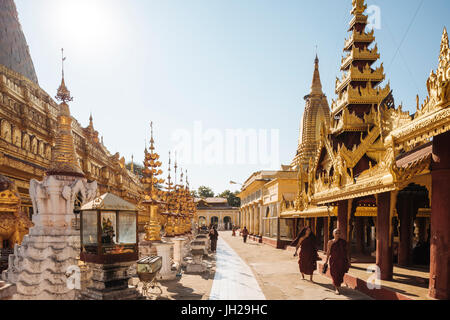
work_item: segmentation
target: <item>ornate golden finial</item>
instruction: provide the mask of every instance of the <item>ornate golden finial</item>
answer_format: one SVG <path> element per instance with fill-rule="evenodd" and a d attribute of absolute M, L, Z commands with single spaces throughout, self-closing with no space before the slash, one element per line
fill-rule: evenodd
<path fill-rule="evenodd" d="M 61 102 L 65 103 L 73 101 L 73 97 L 71 97 L 70 92 L 67 88 L 65 84 L 64 73 L 64 62 L 66 59 L 66 57 L 64 57 L 64 49 L 61 49 L 62 53 L 62 79 L 61 84 L 57 91 L 56 100 Z"/>
<path fill-rule="evenodd" d="M 151 129 L 151 133 L 150 148 L 151 151 L 155 150 L 154 145 L 153 129 L 153 122 L 151 122 L 150 125 Z"/>
<path fill-rule="evenodd" d="M 174 169 L 175 175 L 174 180 L 175 186 L 177 183 L 177 167 L 178 169 L 177 160 L 177 152 L 175 152 L 175 160 Z"/>
<path fill-rule="evenodd" d="M 134 175 L 134 155 L 132 155 L 131 158 L 132 159 L 131 164 L 131 168 L 130 169 L 132 170 L 130 170 Z"/>
<path fill-rule="evenodd" d="M 367 5 L 365 4 L 365 0 L 352 0 L 352 5 L 353 9 L 352 10 L 352 14 L 357 15 L 357 14 L 361 14 L 367 9 Z"/>
<path fill-rule="evenodd" d="M 170 193 L 171 187 L 172 189 L 171 174 L 171 153 L 169 150 L 168 170 L 167 184 L 167 188 Z"/>
<path fill-rule="evenodd" d="M 187 190 L 189 190 L 189 186 L 188 175 L 188 171 L 186 168 L 186 186 Z"/>
<path fill-rule="evenodd" d="M 93 124 L 93 117 L 91 112 L 90 114 L 89 123 L 89 127 L 93 128 L 94 127 Z"/>
<path fill-rule="evenodd" d="M 183 186 L 183 180 L 184 174 L 182 169 L 179 171 L 181 171 L 180 180 L 180 186 Z"/>
<path fill-rule="evenodd" d="M 447 64 L 450 59 L 449 40 L 447 30 L 445 26 L 444 28 L 441 42 L 440 55 L 440 59 L 439 57 L 441 67 L 444 65 L 442 64 Z"/>
<path fill-rule="evenodd" d="M 316 53 L 315 64 L 315 66 L 312 83 L 311 90 L 311 95 L 323 95 L 322 86 L 320 77 L 319 66 L 319 59 Z"/>
<path fill-rule="evenodd" d="M 55 142 L 55 146 L 52 150 L 52 159 L 50 167 L 46 173 L 49 175 L 62 175 L 84 177 L 84 174 L 79 165 L 79 162 L 75 152 L 74 140 L 72 133 L 72 118 L 70 114 L 70 110 L 67 102 L 74 100 L 70 97 L 70 93 L 65 86 L 64 79 L 64 69 L 63 67 L 62 77 L 62 83 L 58 91 L 57 100 L 61 101 L 59 108 L 59 113 L 57 119 L 57 128 Z M 63 63 L 66 59 L 63 54 L 62 61 Z"/>

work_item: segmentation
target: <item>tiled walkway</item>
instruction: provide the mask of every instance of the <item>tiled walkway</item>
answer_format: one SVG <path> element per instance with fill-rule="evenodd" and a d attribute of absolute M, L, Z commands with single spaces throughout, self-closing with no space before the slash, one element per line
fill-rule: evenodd
<path fill-rule="evenodd" d="M 216 258 L 216 272 L 210 296 L 210 300 L 266 300 L 266 299 L 251 269 L 224 240 L 219 237 Z"/>

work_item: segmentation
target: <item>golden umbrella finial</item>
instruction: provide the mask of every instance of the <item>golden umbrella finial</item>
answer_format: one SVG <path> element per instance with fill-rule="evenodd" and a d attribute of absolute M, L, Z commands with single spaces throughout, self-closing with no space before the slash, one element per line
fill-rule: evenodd
<path fill-rule="evenodd" d="M 56 99 L 61 102 L 57 119 L 57 128 L 55 142 L 55 146 L 52 151 L 52 158 L 50 168 L 46 173 L 49 175 L 61 175 L 83 177 L 85 176 L 79 165 L 78 159 L 75 152 L 74 141 L 72 133 L 72 118 L 70 114 L 70 110 L 67 102 L 74 100 L 70 95 L 70 92 L 65 85 L 64 76 L 64 63 L 65 59 L 63 48 L 62 50 L 62 81 L 57 94 Z"/>
<path fill-rule="evenodd" d="M 61 84 L 57 91 L 56 100 L 61 102 L 65 103 L 73 101 L 73 97 L 71 97 L 70 92 L 67 88 L 65 84 L 64 73 L 64 62 L 66 59 L 66 57 L 64 57 L 64 49 L 61 49 L 62 53 L 62 79 Z"/>

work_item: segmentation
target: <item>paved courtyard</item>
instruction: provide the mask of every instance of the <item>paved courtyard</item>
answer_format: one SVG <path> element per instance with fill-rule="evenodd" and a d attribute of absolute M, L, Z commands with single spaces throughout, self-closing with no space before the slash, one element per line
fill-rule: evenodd
<path fill-rule="evenodd" d="M 218 246 L 216 256 L 216 270 L 211 292 L 210 295 L 210 300 L 267 300 L 261 289 L 251 269 L 228 244 L 221 236 L 218 242 Z"/>
<path fill-rule="evenodd" d="M 205 260 L 211 267 L 209 271 L 200 275 L 184 274 L 180 280 L 176 281 L 162 282 L 163 293 L 158 299 L 179 300 L 309 300 L 369 300 L 369 297 L 357 291 L 343 287 L 343 295 L 336 295 L 331 284 L 331 280 L 319 274 L 315 274 L 313 283 L 306 280 L 302 280 L 298 268 L 297 258 L 293 257 L 293 253 L 289 251 L 277 250 L 269 246 L 253 242 L 244 244 L 241 237 L 232 237 L 230 232 L 220 232 L 217 253 L 211 254 Z"/>
<path fill-rule="evenodd" d="M 314 276 L 314 284 L 307 280 L 302 280 L 299 271 L 298 262 L 298 258 L 294 257 L 292 252 L 283 250 L 278 250 L 267 245 L 257 243 L 250 241 L 246 244 L 244 244 L 241 237 L 232 237 L 230 232 L 220 232 L 220 238 L 223 242 L 219 242 L 219 246 L 226 248 L 217 252 L 217 262 L 226 257 L 220 257 L 231 250 L 236 254 L 240 256 L 240 260 L 250 268 L 254 277 L 248 277 L 247 284 L 254 286 L 255 279 L 259 287 L 254 290 L 260 289 L 267 300 L 370 300 L 371 298 L 355 290 L 343 287 L 342 291 L 342 295 L 335 295 L 330 279 L 317 273 Z M 234 287 L 233 281 L 242 281 L 242 278 L 228 278 L 228 287 Z M 228 269 L 233 269 L 233 262 L 231 261 L 224 266 L 226 266 L 225 273 L 233 272 Z M 260 296 L 253 296 L 250 294 L 244 299 L 256 299 Z M 216 274 L 219 272 L 220 267 L 218 262 Z"/>

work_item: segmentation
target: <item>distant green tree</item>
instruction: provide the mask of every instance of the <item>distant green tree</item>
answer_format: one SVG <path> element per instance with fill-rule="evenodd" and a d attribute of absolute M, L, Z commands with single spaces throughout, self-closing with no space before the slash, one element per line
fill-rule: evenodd
<path fill-rule="evenodd" d="M 227 199 L 229 206 L 236 207 L 240 207 L 241 203 L 241 199 L 237 196 L 239 193 L 239 191 L 233 192 L 229 191 L 231 190 L 227 190 L 218 195 L 218 197 L 225 198 Z"/>
<path fill-rule="evenodd" d="M 192 190 L 191 192 L 191 196 L 195 198 L 199 198 L 198 192 L 196 190 Z"/>
<path fill-rule="evenodd" d="M 200 186 L 197 192 L 199 197 L 205 198 L 209 198 L 214 197 L 214 193 L 212 189 L 208 187 L 204 186 Z"/>
<path fill-rule="evenodd" d="M 142 174 L 144 168 L 143 166 L 138 164 L 134 163 L 134 173 L 140 178 L 144 177 L 143 176 L 143 172 Z M 126 168 L 131 171 L 131 162 L 130 162 L 126 164 Z"/>

